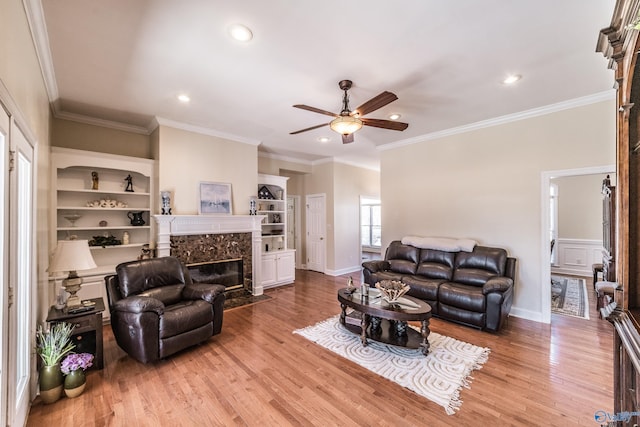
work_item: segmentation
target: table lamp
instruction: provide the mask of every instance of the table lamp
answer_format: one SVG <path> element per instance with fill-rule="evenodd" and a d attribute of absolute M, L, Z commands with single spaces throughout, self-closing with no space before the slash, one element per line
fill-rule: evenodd
<path fill-rule="evenodd" d="M 82 278 L 78 277 L 77 271 L 91 269 L 97 267 L 91 254 L 87 240 L 63 240 L 59 241 L 49 266 L 49 272 L 63 272 L 68 271 L 70 275 L 62 281 L 62 287 L 70 294 L 65 306 L 65 310 L 82 305 L 80 299 L 76 294 L 80 289 L 82 284 Z"/>

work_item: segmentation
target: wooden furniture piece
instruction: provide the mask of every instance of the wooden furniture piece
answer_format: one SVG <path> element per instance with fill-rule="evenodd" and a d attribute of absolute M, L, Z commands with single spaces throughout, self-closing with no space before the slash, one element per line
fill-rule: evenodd
<path fill-rule="evenodd" d="M 79 272 L 79 276 L 83 278 L 83 285 L 78 294 L 81 299 L 87 299 L 99 297 L 106 298 L 103 276 L 115 273 L 115 267 L 118 263 L 134 260 L 141 254 L 143 245 L 152 243 L 150 216 L 153 204 L 153 188 L 154 160 L 56 147 L 51 147 L 51 186 L 52 190 L 51 205 L 51 223 L 54 224 L 50 238 L 51 245 L 55 247 L 57 241 L 72 238 L 85 239 L 91 242 L 96 237 L 113 236 L 121 244 L 102 246 L 98 244 L 91 246 L 92 255 L 97 265 L 96 269 Z M 141 216 L 145 225 L 133 225 L 128 212 L 142 212 Z M 62 280 L 63 275 L 49 277 L 50 281 Z M 132 184 L 128 192 L 129 177 Z M 109 313 L 105 312 L 105 319 L 109 319 Z"/>
<path fill-rule="evenodd" d="M 287 210 L 286 206 L 287 194 L 286 185 L 288 177 L 258 174 L 258 186 L 257 215 L 267 215 L 261 226 L 262 231 L 261 283 L 264 289 L 272 287 L 293 283 L 295 279 L 295 249 L 287 249 Z"/>
<path fill-rule="evenodd" d="M 73 333 L 71 338 L 75 345 L 74 353 L 90 353 L 94 355 L 94 359 L 92 368 L 97 369 L 103 369 L 103 326 L 102 313 L 105 309 L 104 302 L 102 298 L 89 299 L 95 303 L 92 310 L 75 314 L 67 313 L 52 306 L 50 307 L 46 321 L 52 326 L 57 323 L 64 322 L 74 325 Z"/>
<path fill-rule="evenodd" d="M 388 303 L 382 300 L 380 293 L 373 289 L 369 289 L 369 296 L 364 296 L 358 291 L 351 293 L 345 287 L 338 291 L 338 299 L 341 304 L 341 310 L 340 321 L 348 330 L 361 336 L 362 343 L 366 347 L 368 339 L 389 344 L 409 348 L 420 348 L 423 354 L 427 355 L 429 351 L 428 337 L 430 333 L 429 326 L 431 315 L 431 308 L 428 303 L 406 295 L 401 298 L 408 301 L 411 305 L 402 305 L 398 303 Z M 420 333 L 407 326 L 406 321 L 421 321 Z M 348 308 L 354 309 L 351 313 L 346 312 Z"/>
<path fill-rule="evenodd" d="M 603 264 L 601 263 L 596 263 L 592 265 L 593 279 L 593 286 L 595 290 L 595 285 L 599 280 L 599 274 L 603 272 Z"/>
<path fill-rule="evenodd" d="M 636 0 L 617 0 L 613 13 L 610 26 L 600 31 L 597 48 L 609 61 L 609 67 L 615 71 L 617 129 L 616 140 L 616 194 L 611 199 L 612 206 L 610 224 L 609 244 L 615 254 L 615 273 L 618 286 L 615 291 L 615 302 L 604 309 L 607 318 L 614 326 L 614 413 L 632 413 L 629 425 L 640 424 L 638 413 L 640 397 L 640 286 L 640 68 L 637 64 L 637 53 L 640 48 L 639 32 L 635 27 L 640 11 L 640 3 Z"/>

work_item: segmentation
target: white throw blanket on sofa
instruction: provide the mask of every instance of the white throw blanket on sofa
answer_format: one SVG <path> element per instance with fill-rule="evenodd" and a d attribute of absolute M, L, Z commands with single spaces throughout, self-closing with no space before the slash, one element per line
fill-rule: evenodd
<path fill-rule="evenodd" d="M 467 239 L 455 239 L 451 238 L 429 237 L 406 236 L 401 239 L 402 244 L 409 245 L 419 248 L 426 249 L 432 249 L 450 252 L 457 252 L 461 251 L 468 252 L 472 252 L 477 243 L 475 240 Z"/>

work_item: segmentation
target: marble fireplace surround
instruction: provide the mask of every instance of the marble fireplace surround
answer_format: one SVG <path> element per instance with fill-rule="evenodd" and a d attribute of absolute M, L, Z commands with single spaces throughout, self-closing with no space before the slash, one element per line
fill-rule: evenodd
<path fill-rule="evenodd" d="M 223 215 L 219 216 L 199 215 L 154 215 L 156 226 L 157 257 L 174 255 L 187 264 L 191 262 L 202 262 L 209 253 L 192 253 L 194 248 L 209 247 L 218 247 L 233 248 L 229 250 L 223 249 L 216 254 L 226 257 L 237 257 L 238 253 L 233 252 L 238 250 L 250 252 L 241 254 L 245 267 L 250 266 L 250 276 L 245 270 L 245 288 L 255 296 L 263 294 L 263 288 L 261 282 L 261 247 L 262 243 L 261 226 L 264 215 Z"/>

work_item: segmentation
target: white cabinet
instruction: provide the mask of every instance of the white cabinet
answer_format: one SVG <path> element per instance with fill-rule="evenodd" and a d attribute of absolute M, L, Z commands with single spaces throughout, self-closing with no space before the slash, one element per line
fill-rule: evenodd
<path fill-rule="evenodd" d="M 262 278 L 262 284 L 263 288 L 268 288 L 280 285 L 293 283 L 295 279 L 295 250 L 284 250 L 265 253 L 263 253 L 262 258 L 261 270 Z"/>
<path fill-rule="evenodd" d="M 267 216 L 261 225 L 262 231 L 262 260 L 261 283 L 264 287 L 269 287 L 291 283 L 295 280 L 295 250 L 287 249 L 287 214 L 286 201 L 287 193 L 286 189 L 287 177 L 258 174 L 258 198 L 256 202 L 257 214 Z"/>
<path fill-rule="evenodd" d="M 137 259 L 144 244 L 152 244 L 152 238 L 150 217 L 153 204 L 153 160 L 86 151 L 51 147 L 52 178 L 51 217 L 52 224 L 51 253 L 55 247 L 57 241 L 75 238 L 89 241 L 93 257 L 98 267 L 92 270 L 78 272 L 85 282 L 79 294 L 82 299 L 101 297 L 106 298 L 103 277 L 115 271 L 115 267 L 118 263 Z M 51 280 L 61 279 L 65 275 L 59 275 Z M 133 220 L 141 217 L 144 223 Z"/>

